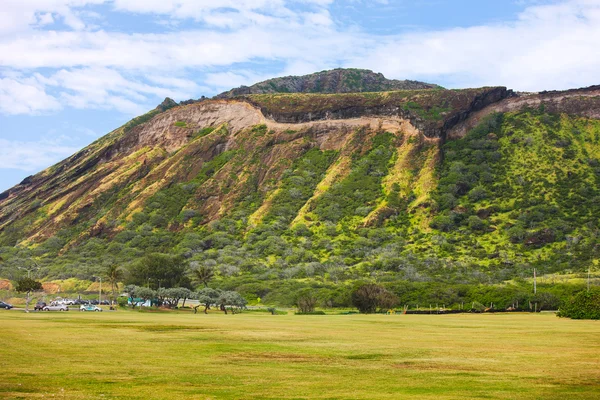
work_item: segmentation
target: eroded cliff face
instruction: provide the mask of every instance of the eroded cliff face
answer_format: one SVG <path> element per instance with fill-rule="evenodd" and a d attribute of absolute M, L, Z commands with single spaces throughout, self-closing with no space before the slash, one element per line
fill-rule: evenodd
<path fill-rule="evenodd" d="M 502 113 L 520 111 L 526 109 L 537 109 L 552 113 L 560 114 L 561 113 L 595 119 L 600 119 L 600 86 L 593 86 L 586 88 L 575 89 L 564 91 L 552 91 L 528 94 L 515 94 L 505 98 L 501 98 L 496 101 L 490 103 L 485 106 L 471 112 L 469 116 L 453 126 L 449 126 L 446 131 L 449 139 L 464 137 L 468 131 L 477 125 L 484 118 L 493 113 Z"/>
<path fill-rule="evenodd" d="M 322 194 L 351 173 L 353 160 L 370 152 L 373 138 L 388 131 L 397 156 L 382 182 L 385 191 L 398 190 L 399 195 L 411 199 L 411 206 L 417 214 L 435 186 L 435 166 L 440 156 L 439 144 L 448 138 L 460 137 L 488 114 L 544 106 L 548 112 L 562 112 L 600 119 L 600 88 L 592 88 L 563 92 L 551 92 L 532 95 L 517 95 L 503 87 L 462 90 L 416 90 L 378 93 L 253 95 L 226 100 L 210 100 L 170 108 L 137 125 L 118 129 L 60 163 L 27 179 L 0 195 L 0 231 L 16 243 L 40 242 L 66 229 L 72 229 L 71 245 L 90 237 L 115 235 L 137 214 L 152 204 L 159 204 L 163 192 L 175 192 L 174 216 L 187 209 L 202 216 L 203 225 L 229 214 L 252 193 L 259 193 L 253 213 L 242 216 L 256 225 L 269 210 L 269 200 L 278 189 L 282 176 L 291 165 L 311 149 L 334 152 L 335 156 L 312 196 L 300 210 L 294 221 L 301 221 Z M 361 223 L 366 226 L 388 217 L 390 210 L 384 202 L 376 205 Z M 168 225 L 174 232 L 184 228 L 186 222 L 172 220 Z"/>
<path fill-rule="evenodd" d="M 458 123 L 468 118 L 471 114 L 499 101 L 514 96 L 513 92 L 503 87 L 459 90 L 420 90 L 372 93 L 291 95 L 287 94 L 265 95 L 257 95 L 242 97 L 259 108 L 267 118 L 278 122 L 294 124 L 322 120 L 339 120 L 363 117 L 392 117 L 407 120 L 427 137 L 444 139 L 445 132 Z"/>

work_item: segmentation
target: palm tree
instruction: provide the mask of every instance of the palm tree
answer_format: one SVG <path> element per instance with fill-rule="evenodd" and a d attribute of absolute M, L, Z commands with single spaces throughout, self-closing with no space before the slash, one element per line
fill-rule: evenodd
<path fill-rule="evenodd" d="M 211 281 L 214 276 L 214 272 L 212 268 L 205 266 L 201 266 L 194 270 L 193 269 L 193 273 L 195 280 L 205 285 L 205 287 L 208 287 L 208 283 Z"/>
<path fill-rule="evenodd" d="M 109 264 L 106 270 L 106 275 L 111 286 L 113 298 L 113 302 L 116 298 L 116 291 L 118 287 L 118 282 L 123 279 L 123 271 L 120 267 L 115 264 Z"/>

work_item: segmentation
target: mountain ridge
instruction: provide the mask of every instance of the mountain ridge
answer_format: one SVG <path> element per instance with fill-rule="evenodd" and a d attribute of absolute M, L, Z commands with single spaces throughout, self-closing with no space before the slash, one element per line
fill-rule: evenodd
<path fill-rule="evenodd" d="M 242 86 L 222 93 L 214 97 L 221 99 L 230 98 L 244 95 L 282 93 L 349 93 L 372 92 L 400 90 L 413 90 L 442 88 L 437 85 L 411 80 L 392 80 L 385 78 L 383 74 L 364 69 L 338 68 L 300 76 L 287 76 L 265 80 L 249 86 Z"/>
<path fill-rule="evenodd" d="M 456 90 L 434 89 L 379 92 L 322 94 L 314 93 L 257 94 L 182 104 L 167 100 L 156 109 L 125 124 L 74 155 L 0 194 L 0 253 L 9 269 L 25 255 L 36 257 L 49 276 L 87 276 L 97 269 L 98 257 L 125 265 L 146 252 L 176 252 L 189 260 L 214 265 L 224 282 L 264 274 L 274 276 L 317 268 L 319 279 L 328 279 L 341 267 L 343 279 L 356 279 L 376 270 L 388 279 L 400 279 L 408 273 L 389 270 L 388 263 L 413 264 L 423 279 L 451 279 L 457 272 L 432 269 L 434 265 L 470 265 L 469 269 L 498 280 L 505 270 L 518 276 L 520 265 L 537 263 L 551 271 L 564 271 L 566 246 L 578 263 L 590 253 L 584 238 L 594 230 L 600 166 L 600 91 L 598 87 L 520 95 L 502 87 Z M 546 222 L 533 215 L 548 213 Z M 537 166 L 553 171 L 547 177 Z"/>

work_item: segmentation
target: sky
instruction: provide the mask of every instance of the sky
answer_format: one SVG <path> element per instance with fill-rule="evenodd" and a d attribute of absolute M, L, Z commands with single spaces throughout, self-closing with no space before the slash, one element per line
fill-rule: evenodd
<path fill-rule="evenodd" d="M 213 95 L 240 85 L 249 85 L 272 77 L 305 74 L 338 67 L 367 68 L 384 74 L 387 78 L 420 80 L 454 88 L 500 85 L 524 92 L 581 87 L 600 83 L 600 0 L 2 0 L 0 11 L 0 193 L 27 177 L 61 160 L 136 116 L 156 107 L 167 95 L 177 101 Z"/>

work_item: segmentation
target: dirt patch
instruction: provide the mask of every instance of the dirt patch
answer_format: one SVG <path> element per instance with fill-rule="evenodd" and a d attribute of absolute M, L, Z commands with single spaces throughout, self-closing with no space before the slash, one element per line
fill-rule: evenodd
<path fill-rule="evenodd" d="M 243 353 L 239 353 L 228 355 L 221 357 L 229 361 L 238 362 L 278 362 L 301 363 L 323 362 L 326 358 L 321 356 L 304 354 L 290 353 L 268 352 L 251 353 L 245 352 Z"/>
<path fill-rule="evenodd" d="M 415 370 L 428 371 L 446 371 L 469 372 L 477 372 L 481 370 L 473 366 L 449 363 L 445 363 L 433 361 L 407 361 L 405 362 L 397 363 L 393 364 L 393 367 L 399 369 Z"/>
<path fill-rule="evenodd" d="M 3 279 L 1 280 L 0 281 L 0 290 L 10 290 L 12 289 L 12 285 L 10 281 L 8 280 Z"/>
<path fill-rule="evenodd" d="M 387 355 L 378 353 L 367 353 L 365 354 L 356 354 L 345 357 L 346 359 L 353 360 L 380 360 L 388 357 Z"/>
<path fill-rule="evenodd" d="M 214 329 L 207 328 L 198 326 L 176 325 L 146 325 L 142 326 L 136 326 L 135 328 L 140 331 L 147 332 L 155 332 L 162 333 L 166 332 L 183 331 L 214 331 Z"/>
<path fill-rule="evenodd" d="M 61 287 L 59 284 L 50 282 L 45 282 L 47 283 L 42 283 L 42 287 L 45 293 L 52 294 L 60 293 Z"/>

